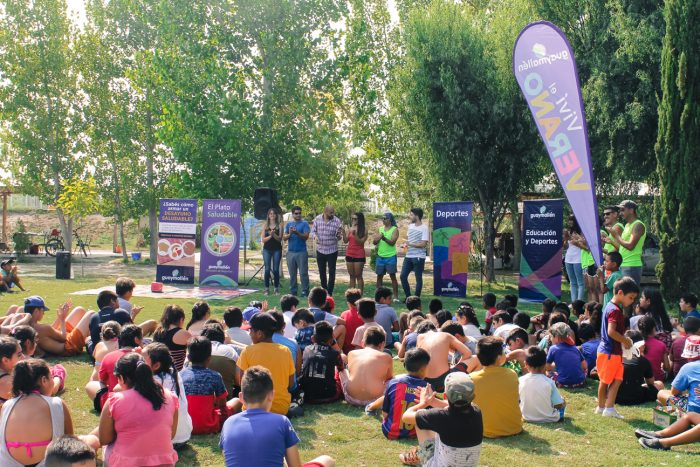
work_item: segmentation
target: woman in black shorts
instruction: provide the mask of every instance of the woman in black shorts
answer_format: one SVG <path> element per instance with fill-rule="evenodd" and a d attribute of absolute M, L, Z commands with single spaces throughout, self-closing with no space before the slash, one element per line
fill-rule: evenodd
<path fill-rule="evenodd" d="M 363 213 L 359 212 L 355 212 L 352 216 L 351 221 L 351 226 L 347 233 L 343 231 L 343 239 L 348 245 L 346 251 L 346 265 L 350 277 L 349 288 L 359 288 L 362 292 L 364 288 L 363 271 L 364 265 L 366 261 L 366 255 L 364 245 L 368 236 Z"/>

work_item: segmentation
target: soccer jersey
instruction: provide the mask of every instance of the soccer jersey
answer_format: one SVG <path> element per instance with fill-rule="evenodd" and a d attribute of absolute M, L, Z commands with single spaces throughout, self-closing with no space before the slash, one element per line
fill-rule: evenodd
<path fill-rule="evenodd" d="M 319 402 L 328 401 L 336 397 L 338 394 L 335 378 L 336 367 L 341 372 L 344 367 L 343 362 L 338 351 L 326 345 L 312 344 L 305 349 L 303 357 L 302 373 L 300 383 L 305 393 L 305 399 L 311 402 L 317 401 Z"/>
<path fill-rule="evenodd" d="M 188 404 L 188 410 L 192 419 L 193 429 L 192 434 L 200 434 L 219 433 L 221 425 L 221 415 L 217 407 L 219 400 L 225 401 L 228 395 L 221 375 L 217 372 L 201 366 L 185 367 L 179 374 L 184 387 Z"/>
<path fill-rule="evenodd" d="M 616 304 L 611 301 L 605 306 L 601 322 L 601 328 L 600 332 L 601 338 L 597 353 L 601 353 L 609 355 L 622 355 L 622 344 L 610 338 L 608 334 L 608 323 L 614 323 L 616 331 L 624 336 L 626 330 L 625 319 L 621 308 Z"/>
<path fill-rule="evenodd" d="M 427 382 L 423 379 L 418 378 L 405 374 L 397 376 L 388 382 L 386 387 L 382 409 L 387 415 L 382 424 L 382 430 L 385 436 L 389 439 L 398 439 L 402 438 L 415 437 L 415 426 L 405 424 L 402 420 L 403 413 L 410 407 L 416 405 L 419 401 L 419 388 L 427 386 Z"/>
<path fill-rule="evenodd" d="M 312 337 L 314 333 L 314 327 L 315 326 L 311 325 L 306 327 L 297 329 L 297 331 L 295 335 L 295 339 L 299 345 L 301 352 L 303 352 L 308 345 L 312 344 Z"/>

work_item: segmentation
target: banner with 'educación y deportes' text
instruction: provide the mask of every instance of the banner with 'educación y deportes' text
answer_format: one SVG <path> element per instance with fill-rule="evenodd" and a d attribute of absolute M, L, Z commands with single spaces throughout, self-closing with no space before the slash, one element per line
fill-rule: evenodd
<path fill-rule="evenodd" d="M 598 212 L 585 116 L 576 66 L 572 49 L 561 30 L 549 22 L 544 21 L 529 24 L 521 32 L 514 47 L 513 58 L 514 74 L 527 102 L 550 157 L 552 164 L 583 234 L 597 264 L 602 265 L 602 255 Z"/>

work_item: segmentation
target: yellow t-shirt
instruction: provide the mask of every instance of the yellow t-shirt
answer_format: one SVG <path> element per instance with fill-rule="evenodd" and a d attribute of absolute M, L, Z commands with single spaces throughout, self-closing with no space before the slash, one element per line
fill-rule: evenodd
<path fill-rule="evenodd" d="M 274 343 L 261 342 L 246 347 L 241 354 L 238 361 L 238 365 L 241 370 L 245 370 L 253 366 L 261 366 L 266 368 L 271 372 L 274 391 L 274 397 L 271 409 L 272 412 L 284 415 L 288 413 L 291 400 L 291 396 L 288 390 L 289 384 L 289 377 L 295 373 L 295 368 L 291 353 L 289 349 L 282 345 Z"/>
<path fill-rule="evenodd" d="M 517 375 L 512 369 L 490 366 L 470 374 L 475 386 L 475 398 L 473 402 L 481 409 L 483 419 L 484 437 L 493 438 L 518 434 L 522 431 L 523 424 L 521 411 L 519 405 L 519 384 Z"/>

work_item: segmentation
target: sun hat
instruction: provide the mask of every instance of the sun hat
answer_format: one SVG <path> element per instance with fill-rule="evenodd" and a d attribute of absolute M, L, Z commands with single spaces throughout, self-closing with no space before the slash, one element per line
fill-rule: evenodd
<path fill-rule="evenodd" d="M 453 405 L 465 405 L 471 403 L 474 398 L 475 386 L 471 377 L 465 373 L 458 371 L 448 374 L 445 380 L 445 394 L 449 403 Z"/>
<path fill-rule="evenodd" d="M 685 343 L 683 352 L 680 357 L 691 360 L 695 360 L 700 358 L 700 336 L 695 335 L 687 336 Z"/>

